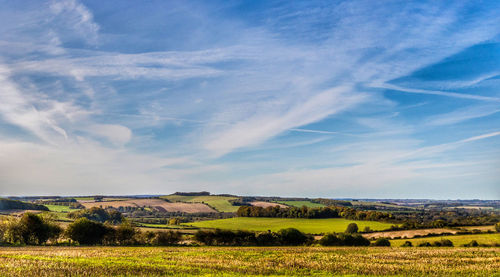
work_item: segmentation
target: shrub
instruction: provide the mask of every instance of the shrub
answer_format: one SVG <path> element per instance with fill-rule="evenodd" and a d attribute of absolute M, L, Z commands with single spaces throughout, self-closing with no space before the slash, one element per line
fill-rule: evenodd
<path fill-rule="evenodd" d="M 431 243 L 430 243 L 426 241 L 420 243 L 416 246 L 421 247 L 428 247 L 432 246 Z"/>
<path fill-rule="evenodd" d="M 378 238 L 373 244 L 373 246 L 381 246 L 386 247 L 391 246 L 391 244 L 389 240 L 385 238 Z"/>
<path fill-rule="evenodd" d="M 403 247 L 412 247 L 413 245 L 411 241 L 405 241 L 406 242 L 401 245 Z"/>
<path fill-rule="evenodd" d="M 300 231 L 294 228 L 288 228 L 286 229 L 281 229 L 278 233 L 280 237 L 282 245 L 301 245 L 307 242 L 307 236 Z"/>
<path fill-rule="evenodd" d="M 114 233 L 115 241 L 117 244 L 122 245 L 132 245 L 137 244 L 137 241 L 135 237 L 138 233 L 139 231 L 134 226 L 127 222 L 128 223 L 123 223 L 115 229 Z"/>
<path fill-rule="evenodd" d="M 350 223 L 347 227 L 345 233 L 350 233 L 348 234 L 357 233 L 358 231 L 358 225 L 355 223 Z"/>
<path fill-rule="evenodd" d="M 500 232 L 500 222 L 497 222 L 495 225 L 495 230 L 498 232 Z"/>
<path fill-rule="evenodd" d="M 479 245 L 479 244 L 476 240 L 472 240 L 470 243 L 466 244 L 464 244 L 464 246 L 469 247 L 478 247 Z"/>
<path fill-rule="evenodd" d="M 107 227 L 103 224 L 99 222 L 95 222 L 90 220 L 86 218 L 80 218 L 75 221 L 68 226 L 66 230 L 66 236 L 82 245 L 90 245 L 101 244 L 106 235 L 111 232 L 111 228 Z"/>
<path fill-rule="evenodd" d="M 48 219 L 32 213 L 26 213 L 18 220 L 13 219 L 7 222 L 3 232 L 5 241 L 9 243 L 18 243 L 31 245 L 44 244 L 50 239 L 57 239 L 62 231 L 62 229 L 57 225 L 53 223 Z"/>
<path fill-rule="evenodd" d="M 342 244 L 342 240 L 338 238 L 335 234 L 328 234 L 324 236 L 319 240 L 319 244 L 323 246 L 341 246 Z"/>
<path fill-rule="evenodd" d="M 452 241 L 451 241 L 447 239 L 441 239 L 440 241 L 436 241 L 431 245 L 439 247 L 441 246 L 446 247 L 452 247 L 453 245 Z"/>
<path fill-rule="evenodd" d="M 181 239 L 182 237 L 180 233 L 172 231 L 162 231 L 156 233 L 153 240 L 153 244 L 159 246 L 163 246 L 174 245 L 178 243 Z"/>

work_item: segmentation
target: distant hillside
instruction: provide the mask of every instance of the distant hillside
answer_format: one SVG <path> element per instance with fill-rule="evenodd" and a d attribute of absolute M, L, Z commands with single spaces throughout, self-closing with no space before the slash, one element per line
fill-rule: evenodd
<path fill-rule="evenodd" d="M 11 210 L 15 209 L 24 210 L 38 210 L 49 211 L 49 209 L 43 205 L 36 204 L 19 201 L 15 200 L 5 199 L 0 199 L 0 210 Z"/>

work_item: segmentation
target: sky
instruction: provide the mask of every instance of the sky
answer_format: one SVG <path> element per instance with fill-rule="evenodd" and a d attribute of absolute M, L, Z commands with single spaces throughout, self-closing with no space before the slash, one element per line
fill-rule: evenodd
<path fill-rule="evenodd" d="M 0 0 L 0 195 L 86 195 L 167 194 L 179 191 L 205 191 L 243 195 L 271 195 L 304 197 L 365 198 L 500 199 L 500 1 L 136 1 L 18 1 Z"/>

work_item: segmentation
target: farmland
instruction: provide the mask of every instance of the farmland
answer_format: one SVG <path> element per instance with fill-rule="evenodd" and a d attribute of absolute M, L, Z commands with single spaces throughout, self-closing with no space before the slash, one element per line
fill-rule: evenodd
<path fill-rule="evenodd" d="M 305 206 L 309 208 L 325 207 L 325 205 L 318 203 L 314 203 L 310 201 L 277 201 L 277 203 L 283 204 L 288 206 L 299 207 Z"/>
<path fill-rule="evenodd" d="M 354 274 L 358 275 L 441 276 L 494 276 L 500 269 L 499 249 L 487 248 L 356 248 L 292 247 L 147 247 L 80 247 L 76 248 L 60 247 L 15 247 L 11 248 L 0 248 L 0 276 L 102 276 L 117 275 L 124 276 L 137 275 L 141 276 L 190 275 L 230 275 L 245 276 L 252 275 L 325 276 Z"/>
<path fill-rule="evenodd" d="M 265 231 L 269 230 L 273 231 L 277 231 L 284 228 L 296 228 L 303 232 L 308 233 L 315 234 L 333 232 L 344 232 L 349 223 L 355 222 L 362 231 L 367 226 L 374 230 L 383 230 L 389 228 L 392 224 L 373 221 L 364 221 L 348 220 L 339 218 L 323 219 L 306 219 L 284 218 L 250 218 L 238 217 L 236 218 L 223 219 L 188 223 L 188 224 L 196 227 L 205 228 L 214 228 L 236 230 Z"/>
<path fill-rule="evenodd" d="M 161 196 L 161 198 L 166 199 L 172 202 L 198 203 L 204 203 L 215 209 L 220 212 L 236 212 L 239 206 L 233 206 L 228 200 L 234 200 L 238 199 L 237 197 L 221 196 L 214 195 L 202 196 L 195 196 L 173 195 Z"/>
<path fill-rule="evenodd" d="M 190 213 L 204 213 L 216 212 L 208 206 L 201 203 L 173 203 L 167 202 L 161 199 L 126 199 L 128 200 L 114 201 L 90 202 L 81 203 L 87 208 L 96 207 L 114 207 L 114 208 L 130 206 L 135 207 L 153 207 L 159 209 L 163 211 L 174 212 L 176 211 Z"/>
<path fill-rule="evenodd" d="M 417 245 L 423 242 L 429 242 L 431 243 L 435 241 L 439 241 L 442 239 L 447 239 L 453 242 L 454 246 L 459 246 L 470 243 L 472 240 L 476 240 L 480 244 L 500 244 L 500 236 L 497 232 L 492 234 L 481 234 L 459 235 L 452 235 L 444 236 L 428 237 L 408 239 L 401 239 L 391 240 L 391 245 L 396 246 L 400 246 L 406 241 L 410 241 L 413 245 Z"/>

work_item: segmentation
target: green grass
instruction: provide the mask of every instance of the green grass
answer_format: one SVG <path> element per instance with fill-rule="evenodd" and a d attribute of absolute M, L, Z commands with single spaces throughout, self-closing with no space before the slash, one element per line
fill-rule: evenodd
<path fill-rule="evenodd" d="M 220 212 L 236 212 L 239 207 L 237 206 L 232 206 L 229 200 L 239 199 L 237 197 L 219 196 L 190 196 L 170 195 L 167 196 L 163 196 L 160 198 L 166 199 L 172 202 L 177 202 L 200 203 L 204 203 L 212 207 Z"/>
<path fill-rule="evenodd" d="M 390 240 L 392 246 L 400 246 L 406 241 L 411 241 L 414 246 L 416 246 L 421 243 L 426 241 L 431 243 L 435 241 L 439 241 L 442 239 L 448 239 L 453 242 L 454 246 L 461 246 L 469 243 L 473 240 L 475 240 L 480 244 L 500 244 L 500 234 L 496 233 L 491 234 L 481 234 L 459 235 L 453 235 L 432 237 L 428 237 L 408 239 L 402 239 Z"/>
<path fill-rule="evenodd" d="M 44 204 L 50 211 L 57 212 L 69 212 L 77 210 L 75 209 L 70 209 L 69 206 L 56 205 L 52 205 Z"/>
<path fill-rule="evenodd" d="M 388 276 L 498 276 L 499 261 L 498 256 L 498 249 L 488 248 L 402 248 L 380 247 L 198 247 L 0 247 L 0 276 L 215 276 Z"/>
<path fill-rule="evenodd" d="M 301 208 L 303 206 L 307 206 L 305 207 L 312 208 L 325 207 L 325 205 L 318 203 L 314 203 L 310 201 L 276 201 L 276 203 L 278 203 L 290 206 L 297 207 Z"/>
<path fill-rule="evenodd" d="M 235 217 L 235 218 L 212 220 L 208 221 L 202 221 L 191 223 L 186 223 L 186 225 L 190 225 L 201 228 L 214 228 L 236 230 L 265 231 L 269 230 L 273 231 L 277 231 L 284 228 L 296 228 L 303 232 L 314 234 L 334 232 L 341 232 L 345 231 L 349 223 L 356 223 L 361 231 L 368 225 L 373 230 L 384 230 L 389 228 L 393 224 L 371 221 L 364 221 L 348 220 L 339 218 L 325 219 L 305 219 L 283 218 L 241 217 Z"/>

